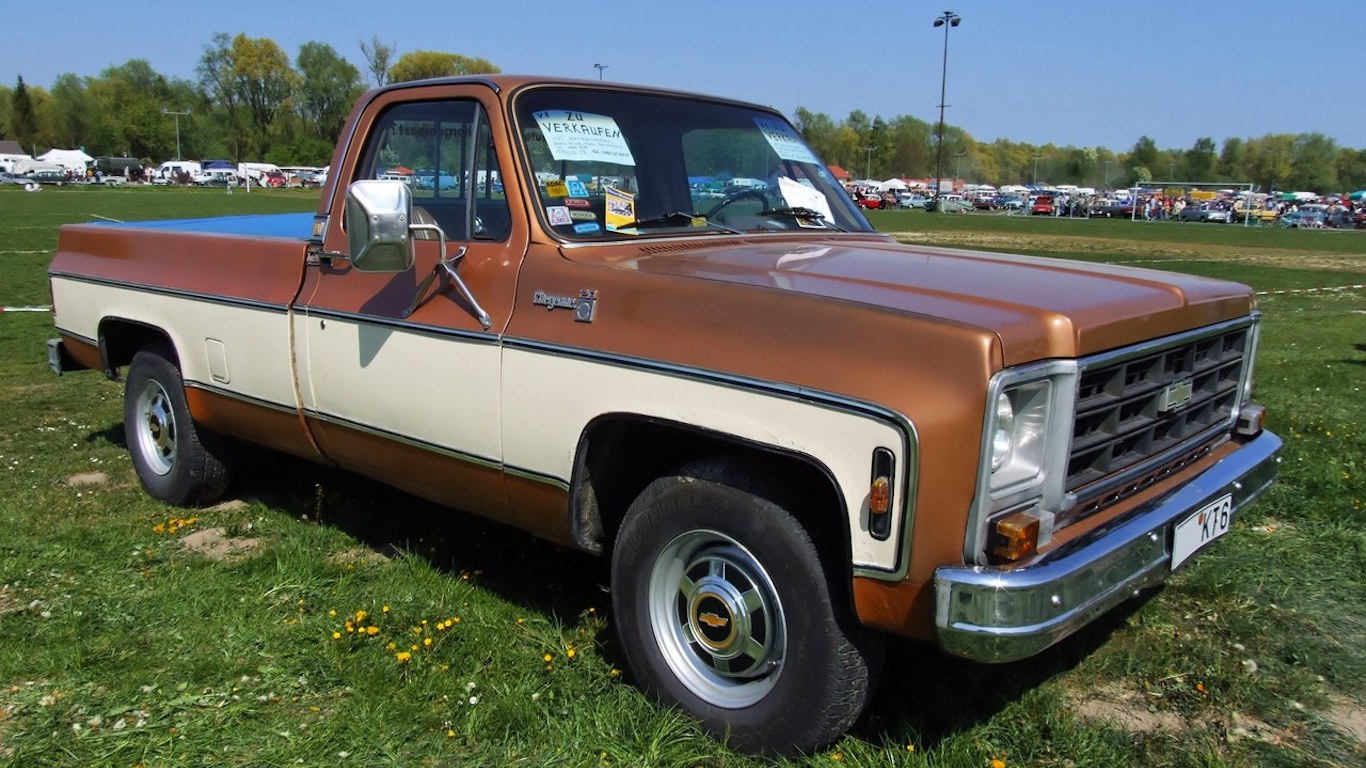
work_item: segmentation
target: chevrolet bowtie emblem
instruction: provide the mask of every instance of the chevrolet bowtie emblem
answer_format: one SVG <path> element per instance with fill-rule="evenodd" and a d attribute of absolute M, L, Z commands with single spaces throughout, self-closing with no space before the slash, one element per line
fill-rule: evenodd
<path fill-rule="evenodd" d="M 698 616 L 698 621 L 712 628 L 721 628 L 727 626 L 729 622 L 726 618 L 721 617 L 713 613 L 703 613 Z"/>

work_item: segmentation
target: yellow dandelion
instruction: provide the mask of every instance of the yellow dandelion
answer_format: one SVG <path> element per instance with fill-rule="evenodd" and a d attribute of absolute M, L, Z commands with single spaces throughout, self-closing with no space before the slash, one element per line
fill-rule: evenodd
<path fill-rule="evenodd" d="M 395 642 L 391 642 L 386 645 L 387 650 L 392 651 L 396 650 L 397 646 Z"/>
<path fill-rule="evenodd" d="M 367 634 L 371 636 L 377 635 L 380 631 L 378 627 L 374 625 L 369 625 L 366 629 Z"/>
<path fill-rule="evenodd" d="M 908 744 L 907 747 L 907 751 L 913 753 L 915 752 L 915 748 L 914 744 Z"/>
<path fill-rule="evenodd" d="M 415 651 L 418 650 L 419 646 L 417 644 L 413 644 L 409 647 L 411 651 Z"/>
<path fill-rule="evenodd" d="M 837 762 L 841 761 L 845 758 L 842 752 L 835 752 L 830 755 L 830 759 Z"/>
<path fill-rule="evenodd" d="M 516 618 L 516 623 L 520 625 L 525 623 L 525 619 L 521 617 Z"/>
<path fill-rule="evenodd" d="M 381 609 L 383 613 L 387 613 L 386 614 L 390 612 L 390 607 L 387 605 L 383 605 Z"/>
<path fill-rule="evenodd" d="M 576 654 L 576 650 L 571 646 L 566 653 L 567 657 L 571 659 L 575 658 Z"/>
<path fill-rule="evenodd" d="M 429 647 L 432 645 L 432 638 L 428 637 L 423 639 L 423 645 Z"/>
<path fill-rule="evenodd" d="M 364 622 L 368 616 L 367 612 L 363 610 L 358 610 L 355 614 L 355 620 L 357 623 Z"/>
<path fill-rule="evenodd" d="M 397 662 L 401 664 L 405 664 L 409 662 L 411 658 L 411 652 L 399 652 L 395 654 Z"/>
<path fill-rule="evenodd" d="M 1006 768 L 1006 764 L 1005 761 L 994 757 L 990 764 L 991 768 Z"/>
<path fill-rule="evenodd" d="M 446 732 L 446 736 L 449 738 L 454 738 L 456 734 L 454 730 L 450 729 L 449 728 Z"/>
<path fill-rule="evenodd" d="M 544 655 L 543 660 L 544 662 L 548 663 L 552 662 L 553 658 L 551 654 L 548 653 Z"/>
<path fill-rule="evenodd" d="M 621 672 L 618 668 L 612 668 L 609 673 L 609 676 L 615 678 L 620 676 Z"/>
<path fill-rule="evenodd" d="M 461 618 L 457 616 L 451 619 L 451 623 L 456 624 L 460 623 L 461 622 Z"/>
<path fill-rule="evenodd" d="M 334 631 L 332 634 L 332 638 L 335 639 L 340 639 L 342 635 L 341 634 L 340 632 Z"/>
<path fill-rule="evenodd" d="M 336 617 L 337 613 L 336 613 L 335 609 L 333 609 L 328 611 L 329 618 L 330 617 Z"/>

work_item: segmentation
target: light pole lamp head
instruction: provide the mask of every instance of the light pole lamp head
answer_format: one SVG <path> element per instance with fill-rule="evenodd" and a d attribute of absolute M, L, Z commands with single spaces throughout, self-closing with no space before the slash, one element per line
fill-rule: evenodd
<path fill-rule="evenodd" d="M 953 27 L 957 27 L 961 22 L 962 18 L 951 11 L 946 11 L 934 20 L 933 25 L 935 28 L 943 26 L 946 22 Z"/>

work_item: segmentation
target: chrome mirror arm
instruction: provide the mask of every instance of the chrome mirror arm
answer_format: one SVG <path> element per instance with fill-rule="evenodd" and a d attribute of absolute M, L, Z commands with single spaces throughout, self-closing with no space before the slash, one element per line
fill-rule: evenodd
<path fill-rule="evenodd" d="M 462 245 L 453 256 L 447 258 L 447 240 L 444 232 L 439 225 L 431 224 L 411 224 L 409 228 L 410 232 L 421 231 L 432 231 L 437 233 L 440 250 L 440 259 L 418 288 L 414 297 L 413 302 L 402 316 L 408 317 L 422 304 L 425 296 L 438 272 L 444 270 L 461 295 L 469 304 L 475 316 L 485 331 L 492 326 L 492 319 L 475 298 L 455 268 L 467 253 L 467 246 Z"/>

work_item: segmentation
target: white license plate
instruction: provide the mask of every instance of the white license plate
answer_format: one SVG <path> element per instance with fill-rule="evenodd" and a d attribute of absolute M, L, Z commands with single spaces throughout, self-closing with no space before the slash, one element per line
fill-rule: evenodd
<path fill-rule="evenodd" d="M 1229 529 L 1232 516 L 1232 494 L 1230 493 L 1206 505 L 1175 526 L 1171 559 L 1171 569 L 1175 570 L 1188 558 L 1210 542 L 1226 533 Z"/>

